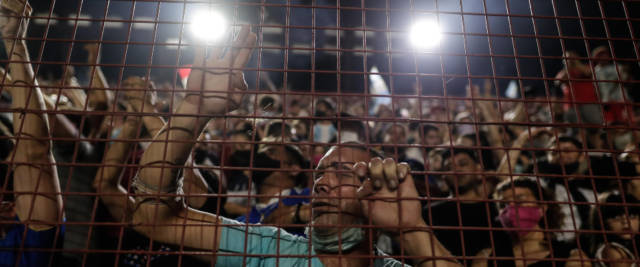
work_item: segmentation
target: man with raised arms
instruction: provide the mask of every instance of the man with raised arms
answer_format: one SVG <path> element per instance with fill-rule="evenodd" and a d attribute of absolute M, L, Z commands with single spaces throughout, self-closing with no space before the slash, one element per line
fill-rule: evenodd
<path fill-rule="evenodd" d="M 178 245 L 223 266 L 401 266 L 400 262 L 377 253 L 373 244 L 378 231 L 386 231 L 395 237 L 403 252 L 402 261 L 420 266 L 459 266 L 430 232 L 421 216 L 421 205 L 407 164 L 399 164 L 389 158 L 382 160 L 357 144 L 346 144 L 331 148 L 318 165 L 312 196 L 312 220 L 309 226 L 309 239 L 292 235 L 276 227 L 242 224 L 226 218 L 188 208 L 180 198 L 181 170 L 202 129 L 213 116 L 223 116 L 237 107 L 247 87 L 241 70 L 250 58 L 257 36 L 244 26 L 232 47 L 225 53 L 217 47 L 206 57 L 204 48 L 198 48 L 188 82 L 186 98 L 180 104 L 143 155 L 140 170 L 134 182 L 136 189 L 135 207 L 132 222 L 134 229 L 156 241 Z"/>

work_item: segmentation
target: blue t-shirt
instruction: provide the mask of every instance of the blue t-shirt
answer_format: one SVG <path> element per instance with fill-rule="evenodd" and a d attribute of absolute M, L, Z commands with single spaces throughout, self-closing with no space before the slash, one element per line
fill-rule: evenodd
<path fill-rule="evenodd" d="M 248 266 L 252 267 L 283 266 L 299 266 L 303 267 L 314 266 L 323 266 L 323 265 L 311 247 L 310 241 L 303 237 L 293 235 L 281 229 L 273 227 L 249 225 L 232 220 L 220 217 L 223 224 L 232 226 L 224 226 L 221 231 L 220 244 L 216 266 Z M 400 262 L 388 257 L 378 258 L 374 260 L 374 267 L 398 267 L 404 265 Z"/>
<path fill-rule="evenodd" d="M 241 222 L 246 222 L 254 224 L 260 223 L 279 207 L 279 203 L 278 198 L 272 198 L 273 201 L 265 205 L 254 205 L 248 217 L 244 215 L 240 216 L 234 220 Z M 283 191 L 280 195 L 282 203 L 286 206 L 292 206 L 300 204 L 310 204 L 310 198 L 304 198 L 301 196 L 310 196 L 311 194 L 310 188 L 296 189 L 298 188 L 292 188 Z M 294 196 L 292 197 L 285 197 L 287 196 Z"/>
<path fill-rule="evenodd" d="M 36 231 L 30 229 L 24 224 L 20 223 L 19 219 L 16 217 L 17 224 L 10 226 L 4 238 L 0 240 L 0 266 L 14 267 L 18 259 L 20 259 L 19 266 L 24 267 L 32 267 L 49 266 L 49 262 L 52 257 L 52 253 L 48 251 L 25 251 L 29 249 L 40 249 L 49 250 L 55 247 L 62 247 L 62 242 L 65 230 L 64 225 L 46 230 Z M 26 235 L 24 241 L 24 245 L 22 238 L 26 231 Z M 25 250 L 19 250 L 22 246 Z M 58 242 L 55 242 L 57 236 Z"/>

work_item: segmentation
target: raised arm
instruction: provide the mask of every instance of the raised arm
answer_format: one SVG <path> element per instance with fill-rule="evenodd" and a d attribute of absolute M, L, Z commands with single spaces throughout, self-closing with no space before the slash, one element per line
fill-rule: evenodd
<path fill-rule="evenodd" d="M 127 194 L 127 190 L 120 185 L 120 179 L 123 168 L 123 164 L 127 162 L 127 157 L 130 153 L 132 146 L 135 142 L 126 141 L 135 138 L 141 123 L 141 119 L 136 116 L 128 116 L 125 121 L 121 132 L 117 139 L 113 141 L 113 144 L 108 148 L 101 167 L 96 174 L 93 182 L 93 186 L 112 216 L 117 221 L 129 221 L 128 217 L 132 214 L 134 203 L 133 198 Z M 133 111 L 132 107 L 128 107 L 128 111 Z"/>
<path fill-rule="evenodd" d="M 479 109 L 485 122 L 491 122 L 492 124 L 487 124 L 488 141 L 492 147 L 503 147 L 503 139 L 500 133 L 500 127 L 497 123 L 501 123 L 499 114 L 491 102 L 487 101 L 479 101 L 478 104 Z M 494 149 L 494 153 L 499 159 L 504 155 L 504 151 L 501 149 Z"/>
<path fill-rule="evenodd" d="M 47 117 L 43 99 L 42 94 L 36 82 L 24 39 L 28 23 L 26 18 L 30 13 L 30 7 L 24 9 L 24 3 L 14 1 L 2 1 L 2 16 L 0 26 L 7 54 L 10 60 L 8 68 L 13 80 L 12 85 L 6 87 L 12 96 L 12 108 L 15 112 L 13 122 L 14 133 L 17 138 L 15 148 L 12 155 L 13 161 L 15 201 L 16 212 L 21 222 L 29 221 L 29 228 L 36 231 L 49 229 L 55 226 L 60 220 L 63 213 L 60 189 L 55 163 L 51 151 L 51 144 Z M 13 11 L 4 7 L 12 4 L 23 5 L 18 9 Z"/>
<path fill-rule="evenodd" d="M 84 46 L 84 48 L 88 53 L 87 61 L 90 66 L 89 74 L 91 75 L 89 82 L 89 88 L 87 91 L 88 105 L 88 109 L 91 110 L 106 111 L 111 109 L 113 102 L 113 93 L 109 90 L 105 90 L 109 87 L 104 74 L 98 65 L 100 62 L 100 45 L 96 43 L 89 43 Z M 107 130 L 106 120 L 106 116 L 102 115 L 94 115 L 90 117 L 90 125 L 93 127 L 90 133 L 90 137 L 97 137 Z"/>
<path fill-rule="evenodd" d="M 125 91 L 125 96 L 135 112 L 140 112 L 153 114 L 157 113 L 155 106 L 155 93 L 152 91 L 143 91 L 139 89 L 146 88 L 146 81 L 137 76 L 131 76 L 125 80 L 124 84 L 127 89 L 135 89 Z M 163 118 L 159 116 L 145 116 L 142 118 L 144 126 L 145 126 L 151 137 L 155 137 L 160 130 L 165 126 L 165 122 Z"/>
<path fill-rule="evenodd" d="M 101 69 L 98 65 L 100 62 L 100 45 L 96 43 L 89 43 L 84 46 L 84 50 L 88 52 L 87 62 L 90 66 L 90 75 L 92 75 L 90 81 L 90 87 L 93 88 L 104 89 L 109 88 L 107 81 L 104 74 Z M 104 90 L 89 90 L 89 100 L 90 106 L 94 107 L 97 105 L 107 105 L 110 95 L 110 91 Z"/>
<path fill-rule="evenodd" d="M 501 181 L 509 178 L 509 175 L 513 173 L 518 159 L 522 153 L 522 149 L 529 141 L 531 136 L 535 137 L 540 133 L 549 130 L 546 128 L 537 128 L 529 130 L 524 130 L 513 143 L 510 150 L 502 157 L 500 164 L 497 170 L 498 177 Z"/>
<path fill-rule="evenodd" d="M 178 176 L 179 168 L 183 167 L 198 137 L 209 120 L 214 116 L 220 116 L 237 108 L 246 87 L 242 72 L 237 70 L 244 67 L 250 56 L 257 36 L 250 32 L 248 27 L 243 27 L 230 52 L 223 55 L 222 49 L 214 49 L 209 57 L 205 57 L 205 48 L 197 49 L 193 66 L 187 86 L 187 94 L 165 126 L 161 129 L 143 155 L 140 163 L 141 167 L 135 182 L 136 191 L 139 195 L 135 201 L 140 203 L 134 214 L 133 221 L 136 230 L 158 241 L 214 251 L 218 247 L 221 228 L 217 226 L 218 220 L 217 216 L 186 208 L 183 202 L 164 194 L 174 194 L 179 187 Z"/>

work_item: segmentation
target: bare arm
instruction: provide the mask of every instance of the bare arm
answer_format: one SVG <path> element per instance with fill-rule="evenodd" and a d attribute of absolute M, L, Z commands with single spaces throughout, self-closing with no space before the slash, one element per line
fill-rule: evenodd
<path fill-rule="evenodd" d="M 497 170 L 497 174 L 506 174 L 504 175 L 498 175 L 499 179 L 502 180 L 507 179 L 513 172 L 518 159 L 522 153 L 522 149 L 530 139 L 530 136 L 536 136 L 540 133 L 549 130 L 546 128 L 537 128 L 529 130 L 527 129 L 523 131 L 513 143 L 510 150 L 503 156 L 499 166 Z"/>
<path fill-rule="evenodd" d="M 499 115 L 492 103 L 487 101 L 480 101 L 477 103 L 485 122 L 497 123 L 501 122 Z M 503 147 L 503 142 L 502 137 L 500 133 L 499 125 L 495 124 L 487 124 L 488 136 L 488 141 L 492 147 Z M 494 155 L 499 158 L 503 156 L 505 152 L 501 149 L 494 149 Z"/>
<path fill-rule="evenodd" d="M 607 261 L 606 264 L 607 266 L 618 267 L 628 267 L 633 266 L 632 258 L 631 260 L 624 252 L 617 248 L 610 246 L 609 246 L 603 250 L 603 259 Z"/>
<path fill-rule="evenodd" d="M 91 43 L 84 46 L 84 48 L 88 53 L 87 63 L 88 62 L 90 66 L 89 72 L 92 76 L 89 83 L 91 89 L 95 88 L 99 90 L 89 90 L 88 96 L 89 98 L 89 107 L 95 110 L 107 110 L 113 97 L 111 91 L 107 90 L 101 90 L 104 89 L 109 88 L 106 78 L 99 65 L 100 61 L 100 55 L 99 44 L 95 44 Z"/>
<path fill-rule="evenodd" d="M 192 159 L 189 159 L 187 164 L 188 168 L 184 168 L 184 173 L 183 190 L 185 194 L 185 201 L 188 206 L 197 209 L 201 208 L 206 202 L 208 196 L 202 196 L 203 194 L 207 194 L 209 191 L 209 186 L 202 175 L 197 167 L 193 162 Z"/>
<path fill-rule="evenodd" d="M 21 110 L 45 111 L 44 101 L 40 90 L 34 77 L 25 41 L 20 39 L 24 38 L 28 22 L 24 18 L 29 12 L 25 10 L 20 18 L 14 13 L 2 8 L 3 15 L 1 28 L 6 50 L 11 62 L 7 67 L 13 79 L 12 86 L 7 87 L 13 99 L 12 104 L 12 109 L 17 111 L 14 115 L 14 131 L 17 141 L 13 154 L 14 182 L 16 213 L 21 221 L 33 221 L 37 222 L 28 225 L 29 228 L 38 231 L 52 228 L 60 219 L 63 214 L 59 183 L 55 163 L 51 151 L 51 143 L 47 117 L 46 113 L 28 112 L 20 113 Z"/>
<path fill-rule="evenodd" d="M 88 102 L 88 106 L 90 110 L 98 110 L 102 111 L 111 110 L 112 103 L 114 98 L 113 93 L 109 90 L 105 90 L 109 87 L 105 76 L 98 64 L 100 63 L 100 48 L 99 44 L 90 43 L 85 45 L 84 48 L 88 53 L 87 61 L 90 66 L 89 72 L 91 76 L 89 82 L 90 87 L 87 94 Z M 102 115 L 95 115 L 90 117 L 90 125 L 93 127 L 89 137 L 95 137 L 102 134 L 107 128 L 105 124 L 106 120 L 106 116 Z"/>
<path fill-rule="evenodd" d="M 126 163 L 127 157 L 131 150 L 133 143 L 126 140 L 134 139 L 141 124 L 139 117 L 129 116 L 125 121 L 121 132 L 118 137 L 108 149 L 103 161 L 101 168 L 97 172 L 93 182 L 93 186 L 110 213 L 116 221 L 128 221 L 128 217 L 132 213 L 134 204 L 133 198 L 127 195 L 127 190 L 120 185 L 120 179 L 123 168 L 122 164 Z"/>
<path fill-rule="evenodd" d="M 84 89 L 80 88 L 81 86 L 75 76 L 75 68 L 70 65 L 66 65 L 63 72 L 64 74 L 63 82 L 61 83 L 63 95 L 67 97 L 71 103 L 74 108 L 82 110 L 85 106 L 87 101 L 87 96 Z"/>
<path fill-rule="evenodd" d="M 139 77 L 131 77 L 127 79 L 133 83 L 136 90 L 128 90 L 125 92 L 125 96 L 133 108 L 135 112 L 140 112 L 153 114 L 157 113 L 155 106 L 155 95 L 153 91 L 144 91 L 138 90 L 145 87 L 146 82 Z M 151 137 L 155 137 L 161 129 L 165 126 L 165 122 L 163 118 L 159 116 L 144 116 L 142 119 L 145 126 Z"/>
<path fill-rule="evenodd" d="M 187 96 L 167 123 L 154 138 L 154 142 L 147 148 L 141 160 L 141 166 L 136 183 L 137 192 L 149 196 L 139 196 L 136 201 L 141 201 L 139 207 L 134 212 L 133 222 L 136 230 L 160 242 L 182 245 L 187 247 L 211 250 L 217 249 L 221 230 L 217 216 L 187 208 L 182 202 L 175 201 L 169 197 L 157 195 L 160 193 L 175 193 L 178 169 L 183 166 L 203 129 L 212 116 L 221 115 L 236 108 L 241 101 L 242 91 L 247 88 L 242 74 L 235 69 L 232 73 L 222 68 L 243 68 L 248 60 L 256 40 L 256 35 L 250 32 L 248 27 L 244 27 L 234 45 L 238 47 L 243 47 L 221 57 L 221 49 L 215 49 L 209 58 L 205 58 L 204 48 L 197 51 L 193 69 L 190 75 L 187 87 Z"/>

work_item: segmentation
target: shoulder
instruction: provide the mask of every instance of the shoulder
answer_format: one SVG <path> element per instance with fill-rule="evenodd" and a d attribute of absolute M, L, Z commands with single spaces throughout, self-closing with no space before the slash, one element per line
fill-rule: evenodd
<path fill-rule="evenodd" d="M 598 253 L 602 260 L 603 259 L 613 260 L 626 259 L 630 259 L 630 258 L 626 252 L 624 247 L 616 243 L 611 243 L 609 244 L 604 244 L 598 249 Z"/>
<path fill-rule="evenodd" d="M 276 240 L 281 243 L 298 244 L 303 244 L 306 246 L 309 240 L 303 237 L 294 235 L 280 228 L 271 226 L 266 226 L 258 224 L 251 224 L 247 226 L 247 224 L 223 217 L 220 216 L 222 224 L 222 238 L 226 239 L 230 242 L 244 242 L 246 236 L 248 237 L 250 242 L 267 243 L 273 242 Z"/>

